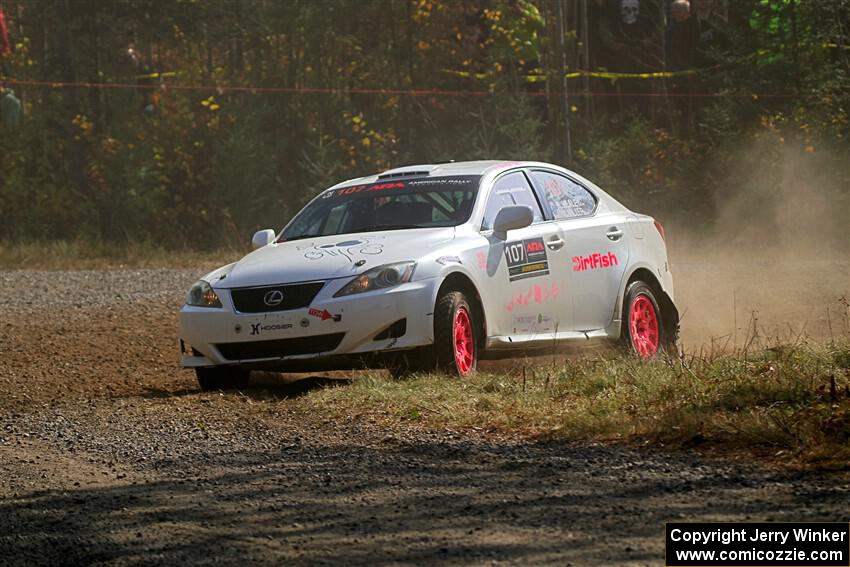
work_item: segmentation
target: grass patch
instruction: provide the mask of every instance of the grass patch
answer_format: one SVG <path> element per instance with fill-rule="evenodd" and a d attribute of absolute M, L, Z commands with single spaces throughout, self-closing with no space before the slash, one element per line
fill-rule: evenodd
<path fill-rule="evenodd" d="M 311 411 L 327 412 L 337 417 L 359 415 L 391 427 L 410 426 L 472 430 L 534 438 L 550 438 L 583 442 L 639 443 L 670 447 L 703 447 L 733 451 L 754 449 L 779 458 L 842 468 L 850 465 L 850 346 L 833 345 L 825 347 L 776 347 L 755 354 L 742 352 L 702 358 L 686 356 L 679 360 L 644 361 L 613 355 L 593 359 L 571 360 L 557 366 L 525 366 L 526 371 L 498 374 L 479 373 L 467 379 L 457 380 L 438 375 L 419 375 L 403 380 L 393 380 L 377 372 L 358 377 L 349 387 L 318 390 L 300 401 Z"/>
<path fill-rule="evenodd" d="M 193 268 L 206 267 L 213 268 L 233 261 L 245 254 L 247 250 L 223 249 L 208 251 L 174 250 L 162 248 L 147 242 L 130 242 L 121 244 L 79 240 L 75 241 L 54 241 L 19 243 L 0 242 L 0 270 L 78 270 L 101 269 L 164 268 Z"/>

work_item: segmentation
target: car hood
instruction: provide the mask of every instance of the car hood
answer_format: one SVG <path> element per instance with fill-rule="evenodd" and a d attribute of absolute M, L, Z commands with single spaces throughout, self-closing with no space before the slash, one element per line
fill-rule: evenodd
<path fill-rule="evenodd" d="M 454 238 L 454 227 L 400 230 L 329 236 L 271 244 L 250 253 L 234 264 L 225 277 L 212 284 L 216 288 L 224 289 L 351 277 L 380 265 L 418 259 Z"/>

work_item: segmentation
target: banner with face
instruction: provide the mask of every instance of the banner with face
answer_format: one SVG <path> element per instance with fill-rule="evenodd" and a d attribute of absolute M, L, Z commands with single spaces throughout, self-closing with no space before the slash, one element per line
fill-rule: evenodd
<path fill-rule="evenodd" d="M 627 25 L 634 25 L 638 20 L 640 9 L 640 0 L 620 0 L 620 9 L 622 22 Z"/>

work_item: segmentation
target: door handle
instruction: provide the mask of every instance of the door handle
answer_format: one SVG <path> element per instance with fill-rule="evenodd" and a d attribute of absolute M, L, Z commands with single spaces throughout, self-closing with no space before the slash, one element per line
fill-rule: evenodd
<path fill-rule="evenodd" d="M 606 234 L 607 238 L 612 241 L 618 241 L 623 237 L 624 233 L 622 230 L 615 226 L 611 226 Z"/>
<path fill-rule="evenodd" d="M 551 250 L 557 250 L 563 247 L 566 242 L 558 236 L 554 236 L 549 240 L 547 242 L 547 247 Z"/>

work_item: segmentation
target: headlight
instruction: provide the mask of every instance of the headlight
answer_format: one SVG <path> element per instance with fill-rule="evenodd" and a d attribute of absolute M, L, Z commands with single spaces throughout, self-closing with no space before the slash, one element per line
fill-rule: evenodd
<path fill-rule="evenodd" d="M 189 290 L 186 297 L 186 305 L 201 307 L 220 308 L 222 305 L 218 296 L 209 283 L 203 280 L 198 280 Z"/>
<path fill-rule="evenodd" d="M 409 282 L 412 276 L 416 263 L 412 261 L 395 263 L 376 267 L 356 277 L 333 296 L 338 297 L 370 291 L 389 288 L 405 283 Z"/>

